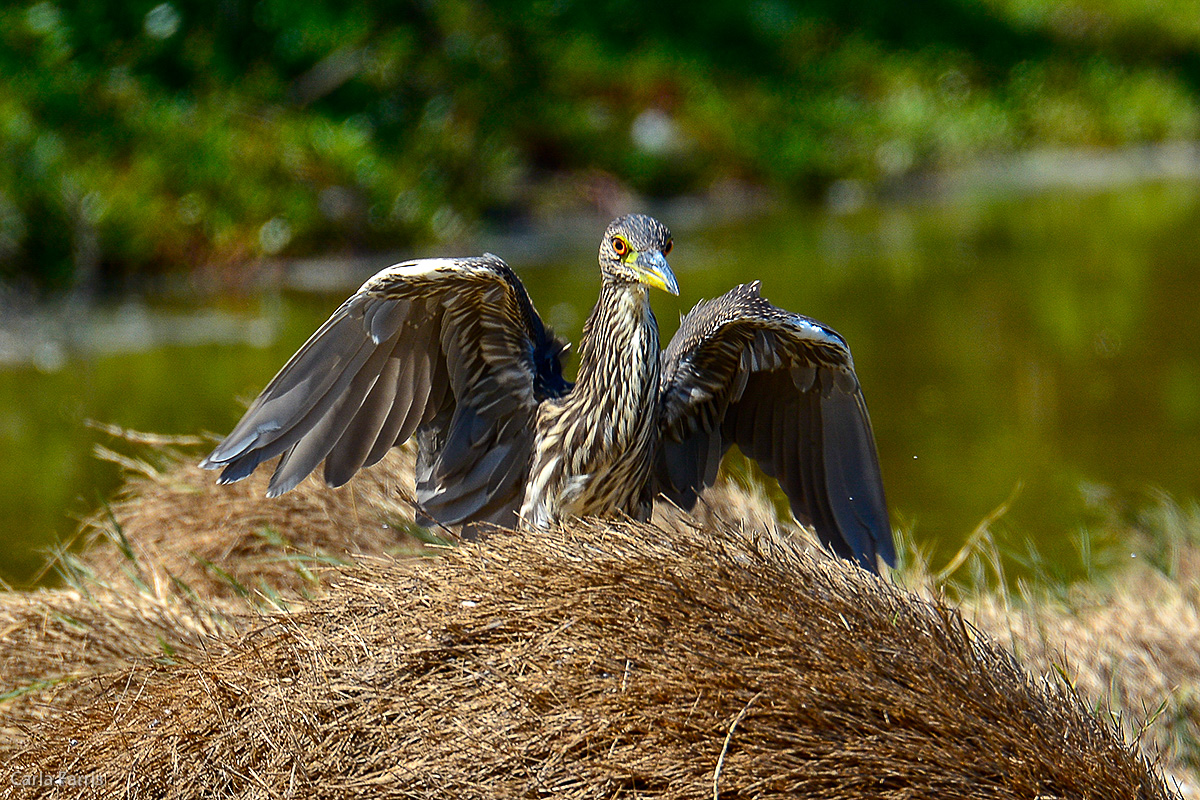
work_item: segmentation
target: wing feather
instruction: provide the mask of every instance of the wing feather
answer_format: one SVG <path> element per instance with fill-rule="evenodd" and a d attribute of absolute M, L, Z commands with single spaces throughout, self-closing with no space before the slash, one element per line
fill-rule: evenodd
<path fill-rule="evenodd" d="M 380 379 L 380 384 L 392 388 L 393 393 L 387 415 L 371 448 L 364 460 L 363 467 L 369 467 L 382 459 L 395 444 L 407 417 L 411 414 L 421 401 L 414 399 L 414 364 L 420 356 L 415 355 L 413 359 L 391 358 L 385 368 L 385 372 Z M 406 436 L 400 441 L 407 441 Z"/>
<path fill-rule="evenodd" d="M 420 432 L 422 483 L 418 493 L 434 519 L 452 525 L 485 508 L 489 521 L 515 515 L 532 448 L 536 410 L 539 402 L 570 390 L 561 373 L 562 344 L 544 327 L 518 278 L 501 259 L 489 255 L 467 259 L 430 259 L 395 265 L 373 276 L 326 321 L 274 377 L 232 431 L 200 465 L 222 471 L 222 482 L 244 478 L 265 460 L 283 454 L 272 477 L 269 495 L 287 492 L 324 461 L 323 477 L 329 485 L 342 485 L 364 466 L 378 462 L 390 448 Z"/>
<path fill-rule="evenodd" d="M 364 464 L 375 443 L 391 411 L 397 392 L 396 378 L 398 359 L 388 357 L 358 411 L 350 420 L 344 431 L 325 459 L 323 476 L 326 484 L 332 487 L 342 486 L 350 480 Z"/>
<path fill-rule="evenodd" d="M 309 412 L 309 416 L 315 415 L 318 409 L 323 409 L 319 420 L 289 448 L 277 466 L 268 488 L 268 496 L 274 497 L 289 491 L 309 474 L 339 445 L 347 428 L 358 419 L 364 401 L 375 385 L 389 356 L 388 348 L 375 347 L 370 349 L 369 356 L 354 375 L 337 385 L 338 391 L 331 391 L 321 405 Z"/>
<path fill-rule="evenodd" d="M 317 423 L 336 400 L 369 356 L 372 348 L 368 340 L 355 332 L 359 320 L 347 315 L 327 323 L 309 340 L 251 405 L 236 427 L 201 465 L 209 469 L 225 465 L 237 467 L 237 458 L 248 456 L 257 463 L 275 456 L 292 446 L 307 429 Z M 321 371 L 306 367 L 319 363 Z M 344 306 L 338 313 L 353 313 Z M 224 482 L 230 482 L 228 473 L 222 476 Z"/>
<path fill-rule="evenodd" d="M 836 553 L 875 570 L 877 555 L 891 565 L 895 555 L 872 429 L 847 345 L 837 333 L 811 319 L 776 308 L 760 296 L 757 282 L 736 287 L 717 300 L 700 303 L 687 315 L 663 355 L 659 413 L 662 440 L 655 472 L 655 488 L 683 507 L 691 508 L 700 491 L 713 483 L 721 455 L 734 443 L 780 484 L 797 519 L 813 526 L 821 540 Z"/>

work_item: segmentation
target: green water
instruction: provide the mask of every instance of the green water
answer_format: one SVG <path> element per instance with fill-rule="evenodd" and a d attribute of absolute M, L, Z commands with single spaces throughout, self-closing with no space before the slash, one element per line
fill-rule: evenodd
<path fill-rule="evenodd" d="M 816 208 L 795 210 L 747 223 L 694 231 L 678 224 L 672 260 L 683 296 L 654 296 L 664 338 L 674 331 L 679 312 L 742 281 L 760 278 L 764 294 L 778 305 L 817 317 L 849 339 L 874 422 L 894 522 L 941 560 L 949 556 L 980 521 L 1020 487 L 1013 505 L 997 527 L 1004 547 L 1019 551 L 1029 539 L 1052 561 L 1073 563 L 1072 537 L 1116 506 L 1137 507 L 1159 488 L 1182 498 L 1200 497 L 1200 339 L 1195 321 L 1200 302 L 1200 186 L 1164 185 L 1095 194 L 1057 193 L 1014 199 L 964 199 L 872 208 L 841 217 Z M 116 468 L 93 458 L 92 447 L 108 437 L 84 426 L 87 419 L 161 433 L 227 432 L 239 415 L 238 398 L 251 398 L 342 297 L 289 294 L 282 297 L 222 302 L 222 309 L 270 321 L 279 333 L 267 347 L 238 344 L 158 347 L 142 352 L 87 357 L 71 356 L 54 372 L 19 367 L 0 371 L 0 578 L 26 583 L 43 561 L 39 551 L 72 532 L 75 517 L 97 506 L 120 483 Z M 593 242 L 547 266 L 520 271 L 543 317 L 574 341 L 596 295 Z"/>

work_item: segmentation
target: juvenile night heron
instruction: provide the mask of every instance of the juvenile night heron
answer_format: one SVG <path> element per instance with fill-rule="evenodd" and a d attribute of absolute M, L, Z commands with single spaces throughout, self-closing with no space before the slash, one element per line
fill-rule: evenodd
<path fill-rule="evenodd" d="M 780 483 L 795 516 L 836 553 L 875 571 L 877 555 L 892 564 L 894 549 L 872 430 L 847 343 L 835 331 L 809 318 L 781 310 L 759 296 L 759 282 L 744 284 L 688 313 L 664 352 L 649 302 L 648 286 L 679 294 L 666 258 L 673 244 L 668 228 L 649 216 L 631 214 L 610 223 L 600 245 L 601 295 L 584 325 L 576 383 L 565 381 L 561 364 L 568 347 L 545 327 L 516 274 L 497 256 L 416 260 L 387 268 L 370 279 L 327 320 L 273 378 L 233 430 L 201 464 L 222 471 L 221 483 L 243 479 L 265 460 L 282 455 L 269 484 L 270 497 L 291 490 L 323 461 L 324 482 L 337 487 L 415 435 L 418 447 L 416 479 L 419 510 L 429 519 L 445 525 L 484 523 L 544 527 L 571 517 L 620 514 L 646 520 L 658 493 L 688 510 L 715 480 L 723 455 L 734 444 Z"/>

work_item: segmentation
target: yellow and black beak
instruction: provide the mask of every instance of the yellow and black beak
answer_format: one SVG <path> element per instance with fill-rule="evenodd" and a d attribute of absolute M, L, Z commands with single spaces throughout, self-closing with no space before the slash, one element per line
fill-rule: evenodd
<path fill-rule="evenodd" d="M 677 281 L 663 253 L 657 250 L 637 251 L 627 262 L 632 268 L 640 282 L 646 285 L 666 291 L 677 296 L 679 292 Z"/>

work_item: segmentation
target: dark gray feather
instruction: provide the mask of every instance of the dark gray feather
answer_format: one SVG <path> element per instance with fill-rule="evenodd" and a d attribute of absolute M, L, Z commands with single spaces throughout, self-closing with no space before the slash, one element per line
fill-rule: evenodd
<path fill-rule="evenodd" d="M 393 406 L 396 395 L 396 371 L 397 359 L 388 358 L 363 402 L 326 458 L 323 475 L 325 483 L 332 487 L 343 486 L 363 466 Z"/>
<path fill-rule="evenodd" d="M 441 520 L 481 509 L 498 518 L 524 480 L 532 445 L 535 408 L 546 395 L 570 390 L 561 375 L 561 356 L 565 348 L 542 324 L 517 276 L 500 259 L 491 256 L 474 259 L 442 259 L 398 265 L 374 276 L 324 323 L 266 387 L 228 437 L 201 463 L 205 468 L 223 468 L 222 481 L 242 479 L 264 461 L 283 453 L 272 477 L 269 495 L 289 491 L 324 460 L 324 478 L 331 486 L 345 483 L 362 467 L 379 461 L 391 446 L 403 443 L 422 427 L 418 495 Z"/>
<path fill-rule="evenodd" d="M 381 347 L 374 347 L 361 367 L 336 394 L 330 393 L 330 399 L 317 406 L 325 409 L 320 419 L 285 454 L 276 468 L 268 489 L 268 496 L 277 496 L 293 488 L 310 473 L 340 444 L 344 433 L 358 415 L 366 398 L 374 387 L 395 343 L 393 339 Z"/>
<path fill-rule="evenodd" d="M 760 297 L 757 283 L 741 285 L 713 301 L 700 303 L 687 315 L 663 355 L 659 414 L 663 438 L 655 473 L 655 488 L 685 508 L 692 507 L 699 492 L 716 479 L 715 465 L 701 454 L 722 454 L 734 443 L 780 484 L 797 519 L 813 526 L 821 540 L 838 554 L 874 570 L 876 555 L 893 564 L 895 554 L 874 441 L 848 347 L 836 332 L 808 318 L 779 309 Z"/>

